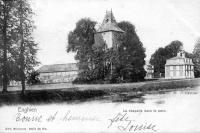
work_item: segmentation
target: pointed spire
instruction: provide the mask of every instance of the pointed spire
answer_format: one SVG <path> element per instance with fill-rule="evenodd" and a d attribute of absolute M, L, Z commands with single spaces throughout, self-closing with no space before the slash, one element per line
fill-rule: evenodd
<path fill-rule="evenodd" d="M 113 16 L 112 9 L 111 7 L 111 22 L 113 20 Z"/>
<path fill-rule="evenodd" d="M 112 11 L 112 8 L 111 11 L 106 11 L 106 14 L 104 18 L 103 22 L 98 30 L 98 32 L 112 31 L 125 32 L 119 28 L 116 21 Z"/>
<path fill-rule="evenodd" d="M 110 11 L 106 11 L 106 14 L 103 21 L 103 24 L 110 22 L 111 23 L 116 23 L 116 21 L 112 12 L 112 10 Z"/>

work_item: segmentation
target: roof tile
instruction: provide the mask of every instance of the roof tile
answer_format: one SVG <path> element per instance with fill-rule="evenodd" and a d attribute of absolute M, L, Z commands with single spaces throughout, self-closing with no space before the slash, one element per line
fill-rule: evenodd
<path fill-rule="evenodd" d="M 44 65 L 36 71 L 39 71 L 37 72 L 43 73 L 47 73 L 60 72 L 75 71 L 79 70 L 78 69 L 77 63 L 70 63 L 66 64 L 56 64 L 48 65 Z"/>

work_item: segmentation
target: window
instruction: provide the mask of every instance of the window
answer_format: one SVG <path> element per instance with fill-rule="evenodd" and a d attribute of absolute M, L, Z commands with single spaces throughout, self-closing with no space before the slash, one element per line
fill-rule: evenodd
<path fill-rule="evenodd" d="M 173 71 L 173 75 L 175 78 L 176 74 L 176 71 L 174 69 Z"/>
<path fill-rule="evenodd" d="M 173 70 L 173 66 L 170 66 L 170 70 Z"/>
<path fill-rule="evenodd" d="M 182 71 L 183 70 L 183 66 L 179 66 L 179 70 Z"/>
<path fill-rule="evenodd" d="M 173 66 L 173 75 L 175 78 L 176 74 L 176 66 Z"/>
<path fill-rule="evenodd" d="M 179 66 L 179 76 L 183 76 L 183 66 Z"/>
<path fill-rule="evenodd" d="M 170 76 L 170 66 L 166 66 L 166 71 L 165 76 L 168 77 Z"/>
<path fill-rule="evenodd" d="M 169 71 L 170 70 L 170 66 L 166 66 L 166 71 Z"/>
<path fill-rule="evenodd" d="M 186 66 L 186 70 L 187 72 L 189 68 L 187 64 Z"/>
<path fill-rule="evenodd" d="M 170 75 L 170 71 L 166 71 L 166 77 L 169 77 Z"/>
<path fill-rule="evenodd" d="M 176 70 L 176 66 L 173 66 L 173 70 Z"/>
<path fill-rule="evenodd" d="M 179 70 L 179 66 L 177 64 L 176 69 L 177 70 Z"/>

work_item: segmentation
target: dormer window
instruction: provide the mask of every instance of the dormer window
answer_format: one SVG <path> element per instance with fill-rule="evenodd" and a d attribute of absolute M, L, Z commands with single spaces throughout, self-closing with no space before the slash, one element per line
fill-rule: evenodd
<path fill-rule="evenodd" d="M 109 20 L 110 19 L 106 19 L 106 24 Z"/>

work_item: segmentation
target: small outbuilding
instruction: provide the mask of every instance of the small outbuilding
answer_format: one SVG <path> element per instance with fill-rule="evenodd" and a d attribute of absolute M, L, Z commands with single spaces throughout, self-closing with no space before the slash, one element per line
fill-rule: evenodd
<path fill-rule="evenodd" d="M 194 65 L 192 61 L 192 59 L 188 58 L 185 57 L 185 52 L 182 47 L 179 52 L 178 52 L 176 57 L 171 58 L 166 61 L 165 68 L 165 79 L 177 79 L 190 78 L 194 78 Z"/>
<path fill-rule="evenodd" d="M 154 66 L 149 63 L 149 62 L 148 60 L 144 66 L 144 70 L 145 68 L 146 74 L 145 79 L 153 79 L 154 77 Z"/>

